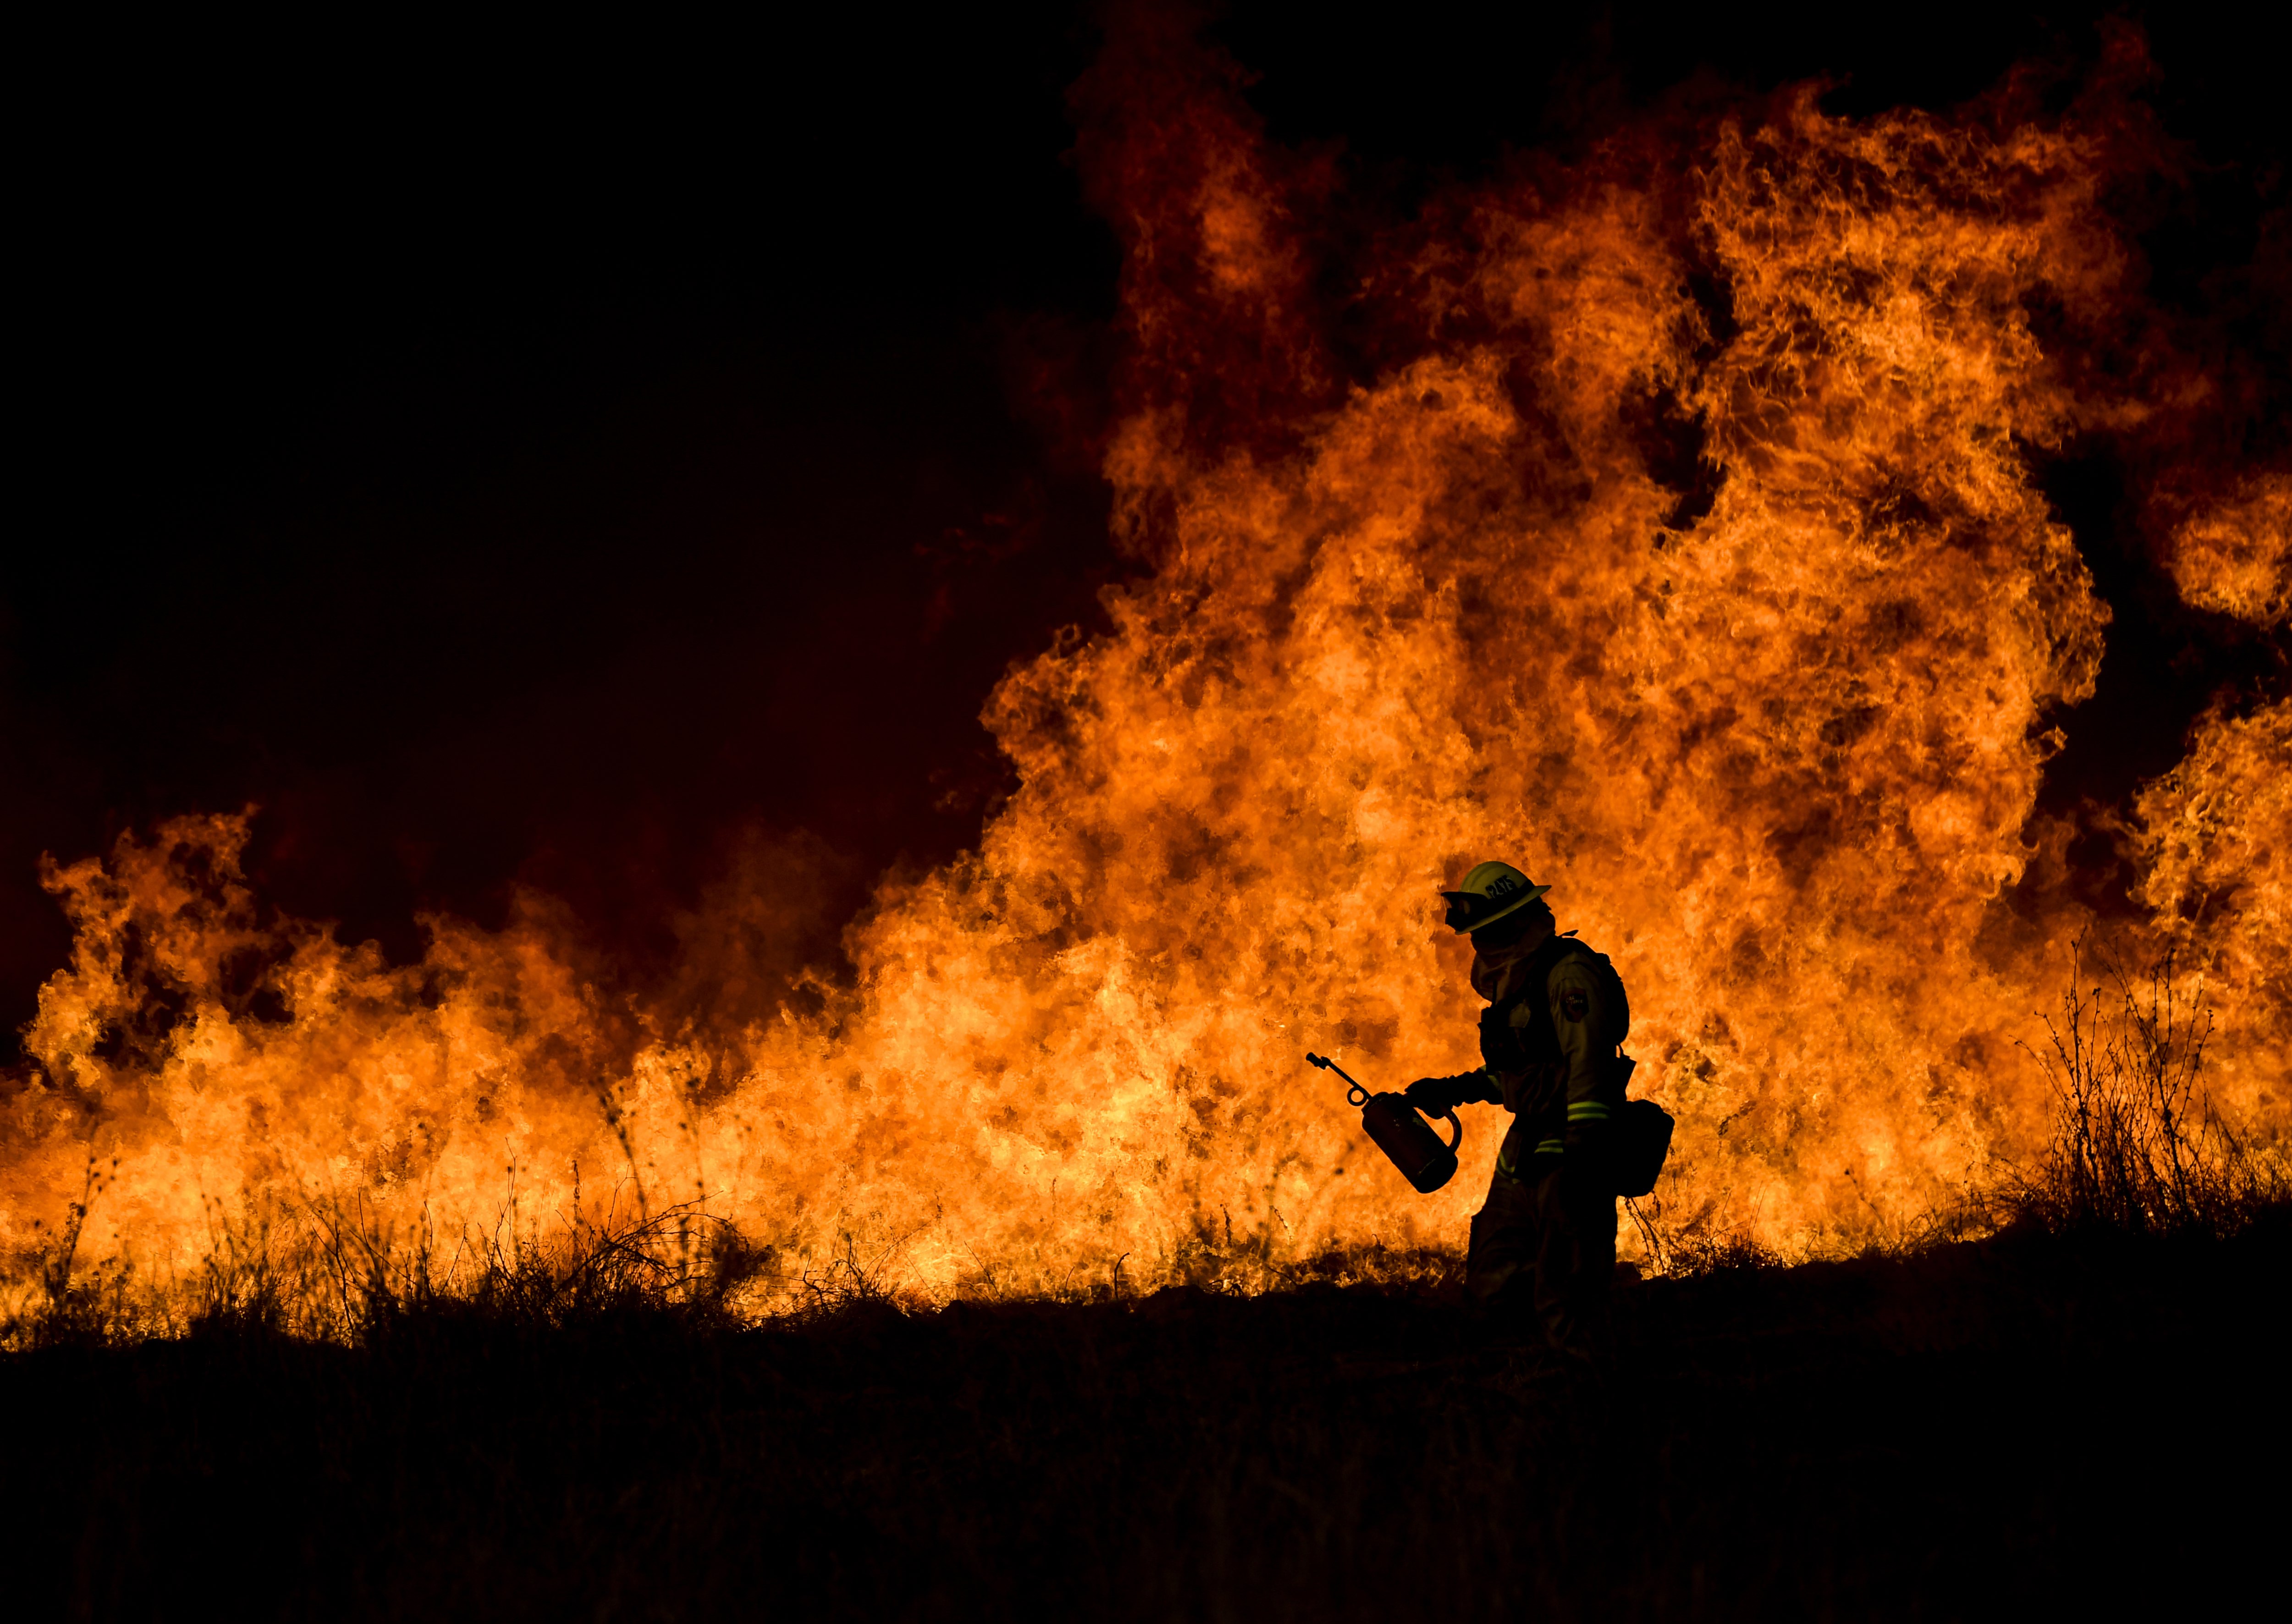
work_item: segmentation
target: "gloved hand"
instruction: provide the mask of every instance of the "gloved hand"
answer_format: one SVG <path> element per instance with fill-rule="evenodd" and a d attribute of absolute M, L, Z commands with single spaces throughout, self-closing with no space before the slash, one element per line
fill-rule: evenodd
<path fill-rule="evenodd" d="M 1412 1106 L 1429 1117 L 1439 1118 L 1452 1111 L 1461 1102 L 1457 1078 L 1420 1078 L 1409 1084 L 1405 1091 L 1405 1096 Z"/>

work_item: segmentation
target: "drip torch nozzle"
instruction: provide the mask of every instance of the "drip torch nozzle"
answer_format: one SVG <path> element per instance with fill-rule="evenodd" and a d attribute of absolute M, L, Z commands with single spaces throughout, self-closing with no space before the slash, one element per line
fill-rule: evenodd
<path fill-rule="evenodd" d="M 1366 1089 L 1328 1058 L 1309 1052 L 1306 1057 L 1311 1064 L 1320 1069 L 1335 1071 L 1336 1075 L 1348 1083 L 1348 1103 L 1356 1106 L 1364 1105 L 1370 1096 Z"/>

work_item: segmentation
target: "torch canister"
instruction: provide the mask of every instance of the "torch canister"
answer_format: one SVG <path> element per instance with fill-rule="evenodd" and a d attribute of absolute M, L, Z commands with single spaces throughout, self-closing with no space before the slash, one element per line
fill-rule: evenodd
<path fill-rule="evenodd" d="M 1362 1108 L 1362 1127 L 1419 1193 L 1432 1193 L 1441 1188 L 1456 1173 L 1458 1164 L 1456 1152 L 1461 1143 L 1461 1125 L 1453 1109 L 1444 1113 L 1453 1133 L 1445 1144 L 1404 1094 L 1388 1092 L 1372 1095 L 1328 1058 L 1309 1053 L 1306 1059 L 1315 1067 L 1334 1071 L 1348 1084 L 1348 1103 Z"/>

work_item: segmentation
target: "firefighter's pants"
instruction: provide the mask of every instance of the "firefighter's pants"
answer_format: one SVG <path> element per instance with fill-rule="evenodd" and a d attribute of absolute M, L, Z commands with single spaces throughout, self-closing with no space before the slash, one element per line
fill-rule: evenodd
<path fill-rule="evenodd" d="M 1617 1222 L 1612 1184 L 1592 1169 L 1572 1171 L 1564 1165 L 1557 1170 L 1519 1180 L 1497 1172 L 1486 1202 L 1471 1224 L 1466 1273 L 1467 1292 L 1489 1310 L 1525 1314 L 1531 1307 L 1552 1346 L 1571 1361 L 1593 1365 L 1603 1361 L 1610 1336 L 1609 1296 L 1615 1267 Z"/>

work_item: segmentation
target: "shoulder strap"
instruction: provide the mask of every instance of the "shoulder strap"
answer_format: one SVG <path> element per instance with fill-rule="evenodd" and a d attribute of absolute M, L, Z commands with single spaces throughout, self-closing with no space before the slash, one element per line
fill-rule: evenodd
<path fill-rule="evenodd" d="M 1497 1018 L 1508 1023 L 1512 1009 L 1525 1004 L 1529 1018 L 1522 1039 L 1530 1060 L 1540 1062 L 1558 1060 L 1560 1054 L 1558 1037 L 1550 1012 L 1549 974 L 1564 957 L 1591 951 L 1571 933 L 1547 937 L 1530 957 L 1516 989 L 1495 1006 L 1491 1013 L 1503 1012 Z"/>

